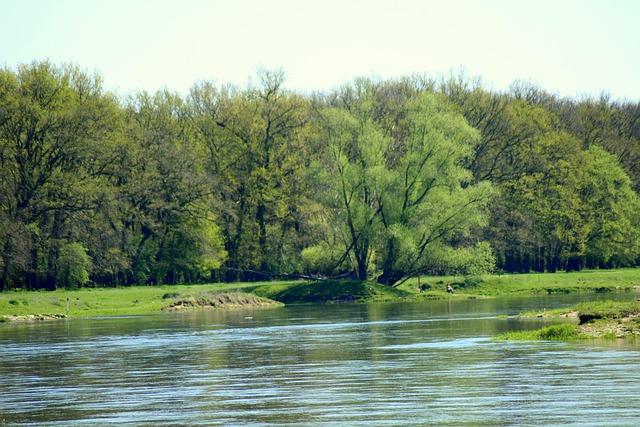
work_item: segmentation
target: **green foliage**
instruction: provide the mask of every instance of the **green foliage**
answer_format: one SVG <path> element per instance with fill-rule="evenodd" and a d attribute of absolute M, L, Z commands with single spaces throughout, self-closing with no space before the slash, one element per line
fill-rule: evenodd
<path fill-rule="evenodd" d="M 155 274 L 162 278 L 169 277 L 188 277 L 189 273 L 208 275 L 213 270 L 220 267 L 226 255 L 219 229 L 212 217 L 208 218 L 189 219 L 169 230 L 163 237 L 162 247 L 157 249 L 156 255 Z"/>
<path fill-rule="evenodd" d="M 637 104 L 606 99 L 565 100 L 529 85 L 517 84 L 507 93 L 494 93 L 461 76 L 439 81 L 422 77 L 387 80 L 358 79 L 330 93 L 307 96 L 287 90 L 282 71 L 260 71 L 257 84 L 242 88 L 196 83 L 187 97 L 165 90 L 154 93 L 140 92 L 122 100 L 102 89 L 101 77 L 84 73 L 76 67 L 42 61 L 0 71 L 0 292 L 11 288 L 50 289 L 62 286 L 153 284 L 270 278 L 279 274 L 348 275 L 392 285 L 423 273 L 478 276 L 494 269 L 522 272 L 640 265 L 640 126 L 640 109 Z"/>
<path fill-rule="evenodd" d="M 543 328 L 538 332 L 539 339 L 544 340 L 567 340 L 576 339 L 579 337 L 579 333 L 575 324 L 561 324 L 559 325 L 555 325 Z"/>
<path fill-rule="evenodd" d="M 315 303 L 343 303 L 385 301 L 394 301 L 409 296 L 405 291 L 387 287 L 374 282 L 345 280 L 330 280 L 297 284 L 272 293 L 264 293 L 257 290 L 261 295 L 288 304 Z"/>
<path fill-rule="evenodd" d="M 619 164 L 614 156 L 598 146 L 592 144 L 585 153 L 588 170 L 583 179 L 581 191 L 583 203 L 588 207 L 582 219 L 590 228 L 584 253 L 587 257 L 605 263 L 610 262 L 613 258 L 624 263 L 631 263 L 640 256 L 640 198 L 632 189 L 631 180 Z"/>
<path fill-rule="evenodd" d="M 302 249 L 301 255 L 304 271 L 308 273 L 319 273 L 327 275 L 336 274 L 337 262 L 341 254 L 337 246 L 324 242 L 320 242 L 319 244 Z"/>
<path fill-rule="evenodd" d="M 60 251 L 60 255 L 56 262 L 57 273 L 56 278 L 60 285 L 69 288 L 77 288 L 87 284 L 89 281 L 89 271 L 91 267 L 91 260 L 86 250 L 80 243 L 74 242 L 63 245 Z"/>
<path fill-rule="evenodd" d="M 305 168 L 309 161 L 309 148 L 306 144 L 308 112 L 308 101 L 284 89 L 284 74 L 279 71 L 261 71 L 258 76 L 261 83 L 244 91 L 227 87 L 217 88 L 206 82 L 194 86 L 189 99 L 195 118 L 199 138 L 207 149 L 206 171 L 216 179 L 215 190 L 219 224 L 227 253 L 225 279 L 251 278 L 241 270 L 258 270 L 266 273 L 299 268 L 299 254 L 305 243 L 313 242 L 307 235 L 310 216 L 307 209 L 312 203 L 309 197 L 309 181 Z"/>
<path fill-rule="evenodd" d="M 480 242 L 472 247 L 464 247 L 456 248 L 440 245 L 433 245 L 431 249 L 429 259 L 424 262 L 423 269 L 443 274 L 450 274 L 468 276 L 478 276 L 492 272 L 495 268 L 495 258 L 491 246 L 486 242 Z"/>
<path fill-rule="evenodd" d="M 433 95 L 425 94 L 407 102 L 402 107 L 405 115 L 401 140 L 390 139 L 381 124 L 373 121 L 368 110 L 373 102 L 371 93 L 365 93 L 352 111 L 333 109 L 324 111 L 319 119 L 319 133 L 326 146 L 325 164 L 327 168 L 321 179 L 326 185 L 327 192 L 323 199 L 329 208 L 337 240 L 344 242 L 346 259 L 351 259 L 355 272 L 360 279 L 366 279 L 378 266 L 382 269 L 379 281 L 390 285 L 405 277 L 427 269 L 437 256 L 432 252 L 445 253 L 453 241 L 467 237 L 470 228 L 483 225 L 485 218 L 482 209 L 491 200 L 492 192 L 489 183 L 470 184 L 471 175 L 461 164 L 470 156 L 477 137 L 476 132 L 467 125 L 463 117 L 450 111 L 445 100 Z M 462 263 L 463 257 L 458 257 L 458 263 Z M 472 268 L 479 268 L 482 262 Z"/>
<path fill-rule="evenodd" d="M 54 66 L 49 61 L 20 66 L 16 71 L 6 69 L 0 70 L 0 150 L 0 222 L 8 222 L 4 237 L 2 282 L 37 287 L 56 279 L 55 267 L 59 246 L 56 242 L 66 235 L 73 240 L 81 240 L 85 216 L 78 213 L 91 211 L 100 202 L 103 192 L 98 189 L 106 183 L 100 171 L 104 164 L 106 151 L 115 126 L 118 107 L 113 97 L 103 94 L 99 77 L 86 75 L 72 66 Z"/>

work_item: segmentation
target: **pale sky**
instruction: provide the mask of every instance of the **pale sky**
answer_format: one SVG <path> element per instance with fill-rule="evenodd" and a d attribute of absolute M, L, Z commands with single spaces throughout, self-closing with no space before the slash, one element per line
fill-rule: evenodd
<path fill-rule="evenodd" d="M 488 87 L 505 90 L 515 79 L 530 81 L 563 96 L 597 95 L 604 91 L 617 98 L 640 100 L 640 0 L 486 0 L 482 1 L 356 0 L 208 0 L 150 1 L 137 0 L 0 0 L 0 66 L 14 67 L 18 64 L 47 58 L 57 63 L 72 62 L 91 72 L 98 71 L 103 77 L 107 88 L 122 94 L 141 89 L 152 91 L 164 87 L 184 93 L 195 81 L 204 79 L 244 85 L 259 68 L 282 68 L 286 71 L 288 87 L 307 91 L 329 89 L 359 76 L 393 77 L 413 73 L 439 75 L 462 69 L 469 76 L 481 76 Z"/>

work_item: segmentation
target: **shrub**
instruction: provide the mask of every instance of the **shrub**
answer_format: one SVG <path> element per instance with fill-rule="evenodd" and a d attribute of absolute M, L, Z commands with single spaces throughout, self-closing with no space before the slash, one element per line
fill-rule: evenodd
<path fill-rule="evenodd" d="M 162 299 L 169 299 L 178 297 L 180 294 L 176 292 L 168 292 L 170 293 L 165 293 L 162 297 Z"/>
<path fill-rule="evenodd" d="M 89 282 L 89 270 L 91 267 L 91 260 L 86 250 L 80 243 L 74 242 L 66 244 L 62 247 L 57 262 L 57 270 L 56 279 L 59 285 L 69 288 L 76 288 L 84 285 Z"/>
<path fill-rule="evenodd" d="M 544 340 L 568 340 L 575 339 L 579 338 L 579 333 L 575 324 L 564 323 L 566 324 L 553 325 L 543 328 L 538 331 L 538 335 L 539 339 Z"/>
<path fill-rule="evenodd" d="M 337 252 L 335 248 L 324 242 L 314 246 L 308 247 L 302 250 L 301 255 L 304 270 L 308 273 L 318 273 L 330 275 L 335 273 L 336 263 L 340 256 Z"/>
<path fill-rule="evenodd" d="M 496 339 L 501 340 L 514 340 L 518 341 L 527 340 L 564 340 L 566 341 L 579 339 L 584 337 L 579 332 L 575 324 L 567 323 L 552 325 L 535 330 L 523 331 L 514 331 L 505 333 L 497 336 Z"/>

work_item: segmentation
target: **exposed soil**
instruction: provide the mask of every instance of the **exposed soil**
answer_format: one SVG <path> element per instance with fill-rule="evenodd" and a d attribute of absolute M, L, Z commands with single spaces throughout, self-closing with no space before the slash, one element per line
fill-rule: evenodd
<path fill-rule="evenodd" d="M 1 317 L 0 321 L 13 322 L 30 322 L 50 320 L 56 320 L 66 318 L 68 318 L 68 316 L 64 314 L 34 314 L 30 315 L 9 315 Z"/>
<path fill-rule="evenodd" d="M 581 323 L 578 327 L 580 332 L 593 337 L 601 337 L 606 336 L 620 338 L 631 336 L 640 336 L 640 315 L 637 313 L 631 315 L 615 319 L 602 319 Z"/>
<path fill-rule="evenodd" d="M 194 296 L 190 296 L 182 298 L 169 304 L 164 310 L 175 311 L 208 308 L 216 309 L 237 308 L 250 308 L 254 307 L 263 308 L 280 306 L 284 304 L 269 299 L 246 293 L 233 292 L 231 293 L 212 293 L 202 294 Z"/>

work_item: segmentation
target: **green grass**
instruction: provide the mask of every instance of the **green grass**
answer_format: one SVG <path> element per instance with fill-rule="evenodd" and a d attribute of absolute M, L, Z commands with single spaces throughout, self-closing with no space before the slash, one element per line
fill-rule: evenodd
<path fill-rule="evenodd" d="M 357 302 L 379 302 L 394 301 L 411 297 L 409 292 L 367 281 L 362 282 L 342 280 L 340 281 L 330 281 L 299 283 L 292 286 L 258 287 L 253 290 L 257 295 L 290 304 L 309 303 L 334 303 Z"/>
<path fill-rule="evenodd" d="M 603 293 L 617 291 L 629 291 L 640 287 L 640 269 L 599 270 L 572 272 L 491 275 L 485 276 L 479 279 L 465 279 L 459 276 L 420 277 L 420 285 L 429 287 L 428 292 L 435 294 L 445 294 L 447 284 L 452 285 L 454 292 L 463 295 L 486 296 L 504 296 L 511 295 L 515 296 L 576 293 L 581 292 Z M 400 286 L 400 289 L 415 293 L 419 292 L 418 279 L 411 279 Z"/>
<path fill-rule="evenodd" d="M 459 276 L 421 277 L 419 282 L 414 278 L 395 288 L 389 287 L 368 281 L 362 282 L 344 280 L 311 282 L 299 281 L 285 281 L 169 286 L 137 286 L 118 288 L 89 288 L 77 290 L 37 291 L 11 291 L 0 293 L 0 317 L 9 315 L 54 314 L 67 314 L 72 317 L 81 317 L 148 314 L 160 311 L 170 304 L 172 298 L 186 298 L 209 292 L 245 292 L 287 304 L 318 303 L 405 301 L 418 301 L 427 299 L 482 298 L 502 296 L 518 296 L 580 292 L 628 291 L 640 287 L 640 269 L 621 269 L 617 270 L 587 271 L 571 273 L 500 275 L 491 275 L 480 278 L 464 278 Z M 454 294 L 448 294 L 445 289 L 449 283 L 454 289 Z"/>
<path fill-rule="evenodd" d="M 543 340 L 568 341 L 586 338 L 578 329 L 577 325 L 570 323 L 565 323 L 563 324 L 547 326 L 540 329 L 528 331 L 516 331 L 510 332 L 496 336 L 495 339 L 502 340 L 527 341 L 532 340 Z"/>
<path fill-rule="evenodd" d="M 597 319 L 619 319 L 640 313 L 640 301 L 627 301 L 623 302 L 617 301 L 599 301 L 595 302 L 588 302 L 579 304 L 574 307 L 574 310 L 578 312 L 579 318 L 581 323 L 585 323 Z"/>
<path fill-rule="evenodd" d="M 519 317 L 525 318 L 542 317 L 564 317 L 571 313 L 576 313 L 582 323 L 598 319 L 619 319 L 640 312 L 640 301 L 616 301 L 607 300 L 603 301 L 596 301 L 580 303 L 571 307 L 547 310 L 543 311 L 528 311 L 520 313 Z"/>
<path fill-rule="evenodd" d="M 15 315 L 21 316 L 33 314 L 67 314 L 71 317 L 85 317 L 123 315 L 138 315 L 159 312 L 170 304 L 174 298 L 185 298 L 208 292 L 227 292 L 243 290 L 261 285 L 258 283 L 222 284 L 159 286 L 137 286 L 117 288 L 88 288 L 76 290 L 57 290 L 52 292 L 42 291 L 11 291 L 0 293 L 0 316 Z M 269 282 L 265 286 L 277 286 L 277 282 Z M 11 302 L 18 300 L 18 304 Z"/>

